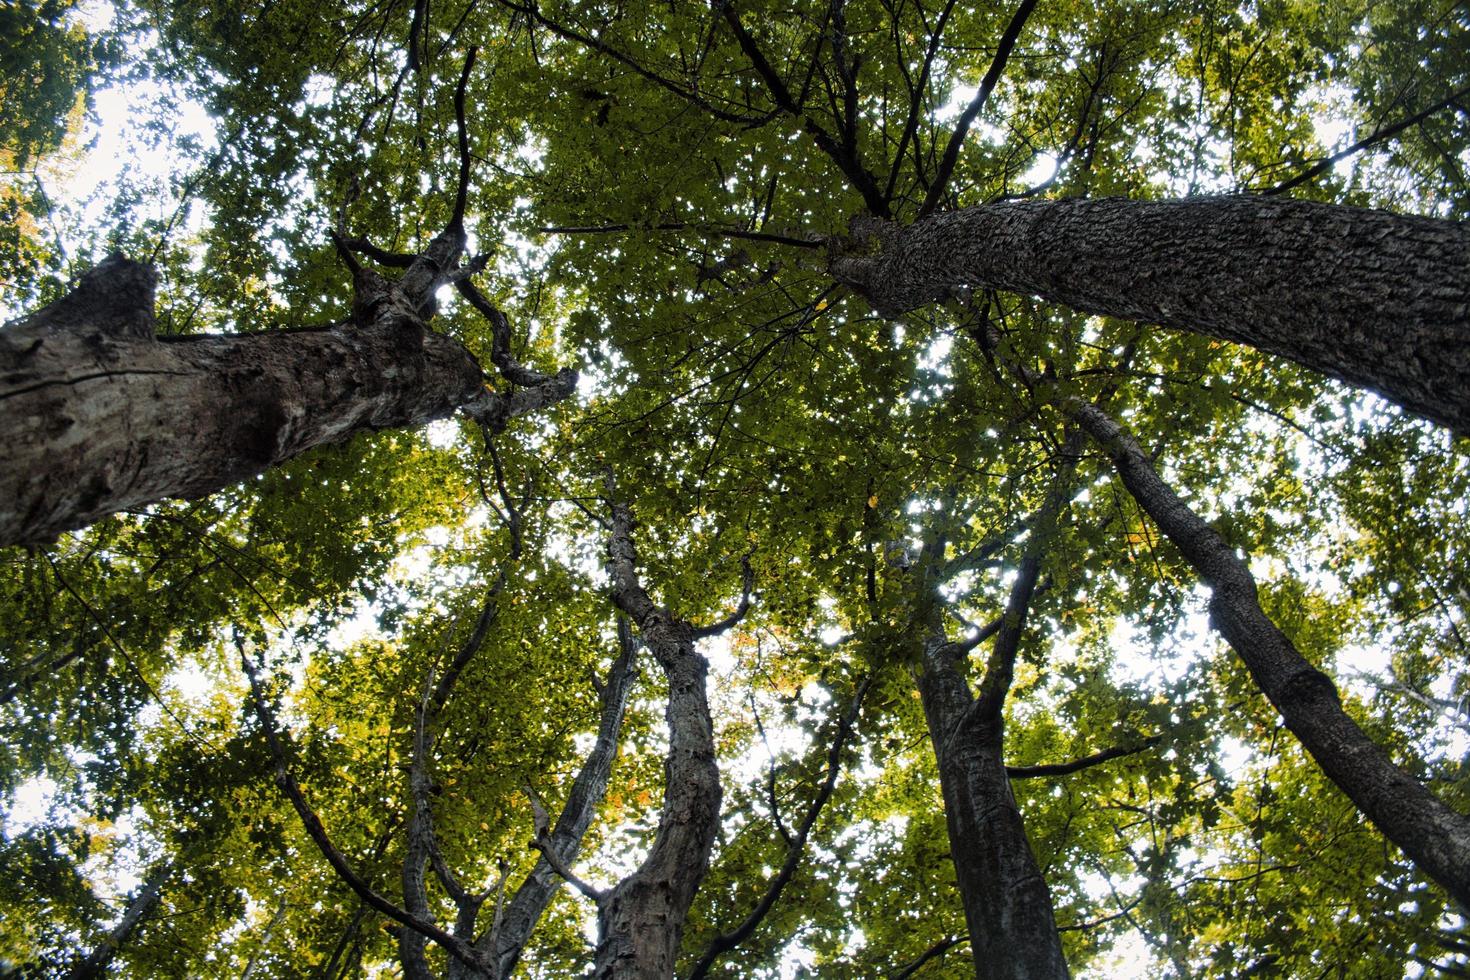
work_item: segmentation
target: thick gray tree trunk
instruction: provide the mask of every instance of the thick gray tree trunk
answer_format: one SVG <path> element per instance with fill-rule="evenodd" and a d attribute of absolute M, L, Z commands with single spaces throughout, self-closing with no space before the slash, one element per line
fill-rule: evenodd
<path fill-rule="evenodd" d="M 1040 297 L 1081 311 L 1160 324 L 1255 347 L 1378 394 L 1461 434 L 1470 433 L 1470 229 L 1462 223 L 1278 198 L 1230 196 L 1149 202 L 1115 199 L 1003 202 L 932 216 L 903 229 L 872 221 L 856 228 L 858 239 L 831 261 L 833 277 L 861 292 L 881 314 L 893 315 L 949 297 L 966 288 L 993 288 Z"/>
<path fill-rule="evenodd" d="M 465 233 L 452 223 L 420 255 L 403 257 L 404 273 L 396 282 L 355 265 L 353 320 L 347 325 L 249 334 L 155 337 L 153 331 L 153 270 L 115 256 L 88 272 L 70 294 L 0 331 L 0 429 L 7 434 L 0 474 L 0 545 L 44 543 L 109 514 L 171 498 L 191 499 L 223 488 L 318 446 L 342 442 L 361 431 L 417 427 L 460 410 L 496 432 L 512 417 L 553 404 L 574 391 L 577 373 L 566 368 L 552 377 L 523 367 L 510 356 L 508 322 L 468 283 L 469 270 L 458 266 Z M 510 390 L 500 394 L 487 387 L 479 362 L 459 341 L 428 329 L 436 289 L 454 282 L 493 323 L 492 359 Z"/>
<path fill-rule="evenodd" d="M 156 338 L 152 332 L 153 272 L 143 265 L 112 258 L 91 271 L 66 297 L 0 332 L 0 427 L 5 434 L 0 480 L 0 544 L 41 543 L 109 514 L 169 498 L 194 498 L 226 487 L 319 445 L 340 442 L 363 430 L 419 426 L 486 396 L 481 367 L 461 343 L 425 328 L 420 317 L 380 314 L 362 325 L 241 335 Z"/>
<path fill-rule="evenodd" d="M 919 689 L 938 766 L 952 857 L 969 933 L 976 976 L 988 980 L 1056 980 L 1070 976 L 1062 952 L 1049 889 L 1036 862 L 1011 788 L 1003 756 L 1003 715 L 979 709 L 958 663 L 964 656 L 940 636 L 926 643 Z"/>
<path fill-rule="evenodd" d="M 1444 887 L 1462 905 L 1470 906 L 1470 817 L 1453 810 L 1395 764 L 1343 710 L 1333 681 L 1307 660 L 1265 614 L 1258 601 L 1255 582 L 1244 559 L 1158 476 L 1145 452 L 1128 432 L 1095 406 L 1076 400 L 1067 404 L 1071 414 L 1108 453 L 1127 489 L 1213 590 L 1209 605 L 1211 623 L 1238 653 L 1256 683 L 1319 766 L 1389 840 L 1403 850 L 1421 871 Z"/>

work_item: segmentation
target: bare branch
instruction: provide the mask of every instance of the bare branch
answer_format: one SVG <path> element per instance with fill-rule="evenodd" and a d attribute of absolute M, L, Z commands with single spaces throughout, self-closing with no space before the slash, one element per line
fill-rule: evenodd
<path fill-rule="evenodd" d="M 851 145 L 838 141 L 795 100 L 787 86 L 741 21 L 734 0 L 724 0 L 713 4 L 721 13 L 734 34 L 740 47 L 762 80 L 768 92 L 779 109 L 801 121 L 804 129 L 820 149 L 833 160 L 852 186 L 863 198 L 867 209 L 873 216 L 887 220 L 892 217 L 889 204 L 878 189 L 875 176 L 862 165 L 857 153 L 855 138 Z"/>
<path fill-rule="evenodd" d="M 599 903 L 605 900 L 609 892 L 591 885 L 576 875 L 559 856 L 547 837 L 543 835 L 531 841 L 530 846 L 539 851 L 555 873 L 587 897 Z"/>
<path fill-rule="evenodd" d="M 1036 0 L 1022 0 L 999 41 L 994 57 L 973 98 L 959 118 L 944 150 L 935 178 L 916 216 L 916 220 L 923 218 L 935 211 L 945 194 L 964 141 L 972 124 L 986 104 L 1005 67 L 1015 43 L 1036 5 Z"/>
<path fill-rule="evenodd" d="M 454 101 L 459 159 L 459 170 L 454 208 L 449 225 L 463 233 L 464 220 L 471 169 L 471 156 L 465 106 L 466 88 L 478 51 L 478 46 L 471 46 L 468 51 L 455 92 Z"/>
<path fill-rule="evenodd" d="M 1071 480 L 1081 453 L 1084 436 L 1079 428 L 1071 427 L 1068 432 L 1061 453 L 1062 461 L 1054 477 L 1046 499 L 1030 525 L 1030 537 L 996 634 L 995 641 L 973 710 L 981 717 L 999 718 L 1013 678 L 1014 666 L 1030 605 L 1036 591 L 1040 574 L 1042 552 L 1070 495 Z"/>
<path fill-rule="evenodd" d="M 735 948 L 752 934 L 769 912 L 793 877 L 802 857 L 813 826 L 831 797 L 841 770 L 842 753 L 855 725 L 864 698 L 876 675 L 869 673 L 859 684 L 846 710 L 839 721 L 835 735 L 826 755 L 826 773 L 820 788 L 808 807 L 794 837 L 789 838 L 786 857 L 781 868 L 768 882 L 764 893 L 751 913 L 733 930 L 717 935 L 709 944 L 689 975 L 689 980 L 702 980 L 719 957 Z"/>
<path fill-rule="evenodd" d="M 918 119 L 923 106 L 933 62 L 939 50 L 944 29 L 957 1 L 947 0 L 931 34 L 917 82 L 910 84 L 910 103 L 885 190 L 885 198 L 891 201 L 894 194 L 904 155 L 909 144 L 916 136 Z M 898 61 L 907 81 L 907 68 L 900 53 Z M 923 181 L 922 169 L 916 166 L 916 172 Z M 916 163 L 920 163 L 921 159 L 916 149 Z M 895 18 L 895 33 L 899 29 Z"/>
<path fill-rule="evenodd" d="M 500 0 L 503 6 L 528 16 L 536 23 L 566 40 L 571 40 L 620 63 L 641 77 L 685 100 L 723 121 L 750 126 L 758 126 L 770 118 L 731 112 L 715 106 L 696 92 L 646 67 L 635 59 L 601 40 L 548 18 L 542 14 L 535 0 L 527 0 L 523 3 Z"/>
<path fill-rule="evenodd" d="M 1453 107 L 1456 103 L 1470 94 L 1470 87 L 1466 87 L 1392 125 L 1378 127 L 1372 133 L 1337 152 L 1322 159 L 1302 173 L 1266 189 L 1256 192 L 1264 196 L 1280 194 L 1310 181 L 1333 167 L 1339 162 L 1363 150 L 1385 141 L 1447 108 Z"/>
<path fill-rule="evenodd" d="M 944 938 L 935 943 L 915 960 L 891 975 L 889 980 L 907 980 L 918 972 L 923 966 L 946 953 L 951 949 L 968 941 L 968 935 Z"/>
<path fill-rule="evenodd" d="M 1067 775 L 1104 763 L 1113 759 L 1134 755 L 1145 751 L 1159 744 L 1164 737 L 1157 735 L 1135 744 L 1115 746 L 1065 763 L 1024 766 L 1007 766 L 1006 770 L 1009 778 L 1013 780 Z"/>
<path fill-rule="evenodd" d="M 240 643 L 239 648 L 242 665 L 250 684 L 253 706 L 273 759 L 276 785 L 286 794 L 312 840 L 339 878 L 353 890 L 366 904 L 382 914 L 436 942 L 450 954 L 474 970 L 483 971 L 485 966 L 470 945 L 432 923 L 411 915 L 372 888 L 353 868 L 345 856 L 335 847 L 319 817 L 311 806 L 289 768 L 285 751 L 255 667 Z"/>
<path fill-rule="evenodd" d="M 751 555 L 748 551 L 741 559 L 742 569 L 742 595 L 737 607 L 732 613 L 713 624 L 703 627 L 694 627 L 692 632 L 695 639 L 710 638 L 721 634 L 737 625 L 747 614 L 751 606 L 753 582 L 753 573 L 750 561 Z"/>

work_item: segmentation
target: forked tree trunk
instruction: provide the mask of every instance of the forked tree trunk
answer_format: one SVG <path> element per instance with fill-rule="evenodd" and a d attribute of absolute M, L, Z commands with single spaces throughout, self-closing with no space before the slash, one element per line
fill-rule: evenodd
<path fill-rule="evenodd" d="M 952 857 L 968 928 L 977 978 L 985 980 L 1060 980 L 1069 976 L 1060 943 L 1049 889 L 1035 860 L 1009 780 L 1003 757 L 1003 717 L 978 711 L 967 680 L 957 667 L 954 646 L 940 639 L 926 643 L 919 689 L 940 777 Z"/>
<path fill-rule="evenodd" d="M 711 635 L 656 605 L 637 579 L 632 512 L 625 503 L 611 502 L 612 516 L 608 566 L 615 604 L 638 625 L 642 640 L 658 662 L 669 684 L 666 714 L 669 742 L 666 756 L 663 805 L 654 841 L 642 865 L 598 899 L 598 934 L 591 980 L 669 980 L 673 977 L 687 914 L 709 868 L 710 855 L 720 822 L 721 788 L 706 686 L 707 662 L 694 646 L 699 635 Z"/>
<path fill-rule="evenodd" d="M 0 545 L 42 543 L 110 514 L 169 498 L 195 498 L 223 488 L 317 446 L 344 441 L 361 430 L 422 426 L 486 395 L 481 366 L 459 342 L 427 329 L 418 317 L 382 314 L 360 325 L 252 334 L 160 338 L 153 336 L 153 272 L 145 266 L 115 258 L 102 263 L 63 299 L 0 331 L 0 428 L 5 434 L 0 479 Z"/>
<path fill-rule="evenodd" d="M 670 742 L 665 763 L 665 794 L 658 829 L 648 856 L 633 874 L 622 880 L 598 905 L 599 934 L 592 977 L 596 980 L 667 980 L 673 976 L 686 919 L 694 897 L 709 868 L 710 854 L 719 824 L 721 791 L 715 757 L 712 724 L 706 697 L 706 661 L 694 648 L 686 624 L 668 620 L 642 623 L 643 637 L 666 674 L 670 690 L 666 713 Z"/>
<path fill-rule="evenodd" d="M 857 289 L 885 316 L 953 296 L 961 288 L 993 288 L 1040 297 L 1085 312 L 1155 323 L 1251 346 L 1372 391 L 1460 434 L 1470 434 L 1470 228 L 1462 223 L 1278 198 L 1231 196 L 1147 202 L 1116 199 L 1006 202 L 935 215 L 903 229 L 871 221 L 856 228 L 860 239 L 830 263 L 834 278 Z"/>

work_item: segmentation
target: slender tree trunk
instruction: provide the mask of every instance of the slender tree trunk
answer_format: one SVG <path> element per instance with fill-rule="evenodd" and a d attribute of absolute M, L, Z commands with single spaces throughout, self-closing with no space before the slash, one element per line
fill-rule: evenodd
<path fill-rule="evenodd" d="M 71 980 L 92 980 L 106 976 L 108 968 L 118 951 L 143 921 L 152 914 L 160 899 L 163 886 L 172 872 L 172 863 L 165 862 L 154 870 L 130 902 L 122 917 L 104 939 L 75 963 L 68 975 Z"/>
<path fill-rule="evenodd" d="M 634 873 L 621 881 L 599 904 L 599 935 L 592 977 L 600 980 L 665 980 L 673 976 L 686 917 L 696 892 L 708 870 L 711 850 L 719 824 L 721 791 L 715 757 L 712 722 L 706 696 L 707 661 L 695 649 L 689 626 L 659 610 L 640 623 L 644 639 L 663 669 L 670 687 L 666 715 L 670 742 L 665 763 L 665 792 L 658 830 L 648 856 Z"/>
<path fill-rule="evenodd" d="M 486 396 L 481 369 L 472 355 L 455 340 L 427 329 L 419 317 L 380 315 L 363 325 L 242 335 L 157 338 L 152 335 L 153 271 L 135 263 L 113 258 L 91 271 L 72 294 L 0 332 L 0 427 L 5 433 L 4 465 L 0 467 L 0 544 L 42 543 L 103 516 L 168 498 L 194 498 L 223 488 L 315 447 L 340 442 L 363 430 L 419 426 Z"/>
<path fill-rule="evenodd" d="M 598 940 L 594 956 L 593 980 L 667 980 L 673 976 L 688 910 L 709 868 L 710 854 L 719 825 L 721 790 L 706 686 L 707 662 L 695 647 L 696 627 L 655 604 L 637 579 L 632 513 L 625 504 L 613 502 L 608 566 L 616 605 L 637 624 L 643 641 L 662 669 L 670 687 L 665 716 L 670 740 L 666 756 L 663 806 L 654 842 L 641 866 L 598 900 Z"/>
<path fill-rule="evenodd" d="M 565 866 L 574 865 L 586 833 L 605 792 L 619 744 L 619 735 L 628 701 L 638 675 L 636 663 L 636 641 L 627 632 L 626 623 L 619 620 L 620 655 L 610 668 L 604 687 L 597 739 L 575 778 L 566 802 L 547 840 Z M 501 978 L 511 976 L 536 925 L 562 883 L 544 856 L 515 892 L 497 927 L 487 932 L 480 946 L 495 959 Z"/>
<path fill-rule="evenodd" d="M 1255 582 L 1245 561 L 1160 478 L 1139 444 L 1119 425 L 1095 406 L 1073 399 L 1067 409 L 1111 457 L 1126 488 L 1212 589 L 1210 620 L 1238 654 L 1259 687 L 1322 770 L 1396 846 L 1463 905 L 1470 906 L 1470 819 L 1450 808 L 1402 770 L 1344 713 L 1333 681 L 1308 662 L 1260 608 Z"/>
<path fill-rule="evenodd" d="M 952 856 L 969 932 L 977 979 L 989 980 L 1052 980 L 1069 976 L 1060 943 L 1049 889 L 1035 860 L 1010 784 L 1003 757 L 1003 719 L 979 710 L 953 653 L 954 646 L 937 637 L 926 644 L 919 688 L 939 771 Z"/>
<path fill-rule="evenodd" d="M 968 287 L 993 288 L 1032 295 L 1086 312 L 1155 323 L 1260 348 L 1353 385 L 1364 387 L 1460 434 L 1470 433 L 1470 228 L 1462 223 L 1278 198 L 1230 196 L 1149 202 L 1115 199 L 1006 202 L 937 215 L 903 228 L 871 222 L 856 228 L 860 239 L 830 263 L 834 277 L 863 293 L 880 313 L 893 315 L 949 297 Z"/>

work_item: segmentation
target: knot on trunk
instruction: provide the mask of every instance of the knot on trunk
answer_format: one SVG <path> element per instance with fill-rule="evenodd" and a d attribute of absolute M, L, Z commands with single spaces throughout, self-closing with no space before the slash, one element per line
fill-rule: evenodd
<path fill-rule="evenodd" d="M 157 274 L 149 264 L 132 261 L 115 252 L 82 275 L 76 286 L 68 293 L 40 310 L 16 322 L 14 329 L 45 330 L 96 330 L 111 336 L 145 339 L 153 336 L 155 324 L 154 309 Z"/>

